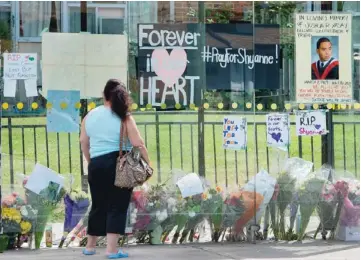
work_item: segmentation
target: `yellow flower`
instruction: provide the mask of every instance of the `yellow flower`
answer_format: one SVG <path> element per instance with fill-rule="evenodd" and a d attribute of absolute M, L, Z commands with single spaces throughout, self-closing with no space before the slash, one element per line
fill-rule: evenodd
<path fill-rule="evenodd" d="M 217 186 L 216 189 L 217 192 L 220 193 L 222 192 L 222 188 L 219 186 Z"/>
<path fill-rule="evenodd" d="M 20 224 L 21 230 L 22 230 L 22 234 L 26 234 L 30 232 L 32 226 L 30 222 L 24 221 L 23 220 Z"/>

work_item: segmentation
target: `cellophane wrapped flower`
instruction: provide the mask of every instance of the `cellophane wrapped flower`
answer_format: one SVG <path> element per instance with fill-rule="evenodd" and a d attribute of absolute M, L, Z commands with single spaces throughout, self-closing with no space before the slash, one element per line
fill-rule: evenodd
<path fill-rule="evenodd" d="M 207 218 L 210 222 L 211 226 L 213 229 L 212 236 L 212 240 L 216 242 L 218 242 L 221 232 L 223 213 L 225 205 L 224 206 L 223 189 L 219 186 L 215 187 L 217 188 L 209 188 L 207 192 L 203 194 L 203 200 L 201 205 L 201 209 L 202 213 L 206 219 Z"/>
<path fill-rule="evenodd" d="M 65 210 L 64 232 L 68 233 L 72 231 L 73 229 L 79 222 L 84 216 L 87 211 L 90 204 L 89 198 L 88 194 L 82 191 L 78 190 L 73 190 L 69 193 L 64 196 Z"/>
<path fill-rule="evenodd" d="M 356 205 L 351 201 L 349 197 L 350 191 L 350 186 L 351 186 L 353 190 L 355 190 L 356 189 L 352 187 L 357 187 L 357 183 L 351 180 L 347 181 L 349 182 L 343 181 L 338 181 L 335 185 L 335 186 L 340 192 L 343 198 L 343 209 L 342 207 L 340 218 L 339 225 L 345 227 L 359 227 L 360 223 L 360 205 Z M 354 199 L 357 204 L 357 198 L 354 198 Z M 357 191 L 353 191 L 356 193 Z"/>
<path fill-rule="evenodd" d="M 34 221 L 35 221 L 37 212 L 29 205 L 26 205 L 24 200 L 20 197 L 18 193 L 14 192 L 9 195 L 5 196 L 2 201 L 2 218 L 4 230 L 3 229 L 4 233 L 28 234 L 32 229 Z"/>
<path fill-rule="evenodd" d="M 321 226 L 325 229 L 330 230 L 335 223 L 335 212 L 337 207 L 338 199 L 338 192 L 335 188 L 334 184 L 328 181 L 324 184 L 322 190 L 319 203 L 317 206 L 317 212 L 320 219 Z"/>
<path fill-rule="evenodd" d="M 315 210 L 320 201 L 323 188 L 328 178 L 329 177 L 325 178 L 321 173 L 325 170 L 327 173 L 327 169 L 321 168 L 321 172 L 312 173 L 298 191 L 298 198 L 300 210 L 301 218 L 300 229 L 298 233 L 298 239 L 300 242 L 303 238 L 311 216 Z"/>
<path fill-rule="evenodd" d="M 256 192 L 246 191 L 242 189 L 234 192 L 230 192 L 229 195 L 228 194 L 224 203 L 226 204 L 224 209 L 222 222 L 224 227 L 226 228 L 230 226 L 234 228 L 235 234 L 240 234 L 243 230 L 246 225 L 252 218 L 256 216 L 256 212 L 257 212 L 264 199 L 262 195 Z"/>
<path fill-rule="evenodd" d="M 65 196 L 66 192 L 64 188 L 59 189 L 59 186 L 56 184 L 49 183 L 49 186 L 43 190 L 38 194 L 36 194 L 30 190 L 26 190 L 27 201 L 29 205 L 31 205 L 37 212 L 37 216 L 35 228 L 35 248 L 39 249 L 49 217 L 56 208 L 58 204 L 63 198 Z"/>

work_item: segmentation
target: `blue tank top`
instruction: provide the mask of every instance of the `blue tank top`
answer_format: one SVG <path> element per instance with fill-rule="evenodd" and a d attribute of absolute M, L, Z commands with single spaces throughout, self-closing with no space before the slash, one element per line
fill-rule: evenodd
<path fill-rule="evenodd" d="M 119 151 L 120 147 L 120 133 L 121 121 L 119 117 L 115 114 L 114 114 L 110 108 L 103 106 L 99 106 L 90 112 L 87 117 L 85 123 L 85 129 L 88 136 L 90 140 L 90 157 L 93 158 L 113 152 Z M 132 149 L 132 145 L 130 143 L 128 138 L 123 145 L 123 149 L 128 151 Z"/>

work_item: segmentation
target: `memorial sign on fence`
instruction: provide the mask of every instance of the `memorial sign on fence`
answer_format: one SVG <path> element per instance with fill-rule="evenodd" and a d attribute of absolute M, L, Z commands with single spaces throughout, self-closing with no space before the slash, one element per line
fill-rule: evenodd
<path fill-rule="evenodd" d="M 225 116 L 223 120 L 223 129 L 222 133 L 223 139 L 223 148 L 226 149 L 241 150 L 245 150 L 247 146 L 247 121 L 245 117 L 233 116 Z"/>
<path fill-rule="evenodd" d="M 324 110 L 318 110 L 316 111 L 297 111 L 295 112 L 296 116 L 296 126 L 297 136 L 309 136 L 324 135 L 328 133 L 327 129 L 326 120 L 326 111 Z"/>
<path fill-rule="evenodd" d="M 296 31 L 295 35 L 296 49 L 296 103 L 349 103 L 353 102 L 353 88 L 352 75 L 353 71 L 352 36 L 352 14 L 306 14 L 300 13 L 296 15 Z"/>
<path fill-rule="evenodd" d="M 286 148 L 289 146 L 290 142 L 289 133 L 290 125 L 289 118 L 288 114 L 268 114 L 267 116 L 266 114 L 267 134 L 267 145 L 270 147 L 281 147 Z"/>

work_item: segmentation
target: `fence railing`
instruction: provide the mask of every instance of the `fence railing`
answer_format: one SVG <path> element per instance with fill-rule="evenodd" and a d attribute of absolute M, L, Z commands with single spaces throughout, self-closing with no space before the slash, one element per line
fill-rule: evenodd
<path fill-rule="evenodd" d="M 212 183 L 223 184 L 227 186 L 244 183 L 261 169 L 265 169 L 272 174 L 276 174 L 281 170 L 283 158 L 290 157 L 300 157 L 313 162 L 316 170 L 322 165 L 322 137 L 297 137 L 292 115 L 290 134 L 291 143 L 287 152 L 267 147 L 265 113 L 253 115 L 242 112 L 232 112 L 232 114 L 246 115 L 248 123 L 248 142 L 246 151 L 231 151 L 222 149 L 222 118 L 229 112 L 206 112 L 204 123 L 204 151 L 199 150 L 198 125 L 198 119 L 197 112 L 140 112 L 135 114 L 136 120 L 149 151 L 156 173 L 156 178 L 153 178 L 152 182 L 162 182 L 169 179 L 171 171 L 177 169 L 187 172 L 197 172 L 199 154 L 204 152 L 206 179 Z M 81 185 L 81 176 L 84 172 L 84 165 L 79 143 L 79 134 L 53 133 L 46 133 L 46 118 L 38 117 L 36 118 L 3 118 L 1 127 L 2 165 L 3 186 L 15 184 L 17 173 L 29 174 L 37 161 L 38 162 L 62 174 L 72 174 L 75 178 L 75 185 Z M 334 149 L 331 150 L 333 160 L 333 164 L 336 170 L 347 171 L 358 177 L 360 170 L 359 135 L 360 127 L 359 114 L 339 114 L 333 113 L 333 121 L 331 135 Z"/>

